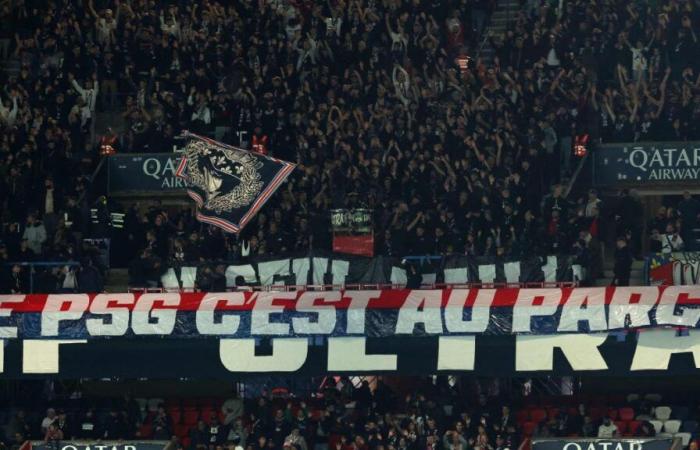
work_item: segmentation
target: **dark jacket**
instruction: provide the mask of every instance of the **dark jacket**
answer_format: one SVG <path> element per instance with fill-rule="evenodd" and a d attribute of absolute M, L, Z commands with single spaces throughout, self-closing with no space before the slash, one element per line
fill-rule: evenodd
<path fill-rule="evenodd" d="M 624 246 L 626 247 L 616 249 L 615 256 L 614 270 L 614 274 L 615 278 L 618 283 L 623 280 L 629 280 L 631 268 L 633 260 L 631 252 L 628 246 Z"/>
<path fill-rule="evenodd" d="M 91 265 L 82 267 L 77 274 L 77 283 L 79 292 L 84 293 L 98 293 L 104 291 L 104 284 L 102 276 L 98 269 Z"/>

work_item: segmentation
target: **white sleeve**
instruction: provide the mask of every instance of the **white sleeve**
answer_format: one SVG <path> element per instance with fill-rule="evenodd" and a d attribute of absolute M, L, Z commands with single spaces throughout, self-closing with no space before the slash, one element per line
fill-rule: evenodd
<path fill-rule="evenodd" d="M 202 119 L 204 122 L 207 125 L 211 123 L 211 112 L 208 106 L 205 106 L 203 112 L 202 117 L 203 115 Z"/>
<path fill-rule="evenodd" d="M 80 95 L 84 97 L 85 95 L 85 90 L 79 85 L 75 79 L 73 79 L 71 83 L 74 88 Z"/>
<path fill-rule="evenodd" d="M 14 98 L 13 99 L 13 104 L 12 108 L 7 116 L 7 122 L 8 120 L 9 125 L 13 125 L 18 113 L 18 106 L 16 97 Z"/>

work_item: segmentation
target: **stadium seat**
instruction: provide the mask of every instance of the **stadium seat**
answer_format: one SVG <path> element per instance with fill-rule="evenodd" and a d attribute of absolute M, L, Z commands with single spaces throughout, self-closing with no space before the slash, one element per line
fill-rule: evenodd
<path fill-rule="evenodd" d="M 531 421 L 536 423 L 540 423 L 542 421 L 546 418 L 547 418 L 547 412 L 543 409 L 533 409 L 530 414 Z"/>
<path fill-rule="evenodd" d="M 663 430 L 663 422 L 659 420 L 652 420 L 648 421 L 650 422 L 656 431 L 657 434 L 661 433 Z"/>
<path fill-rule="evenodd" d="M 640 425 L 641 425 L 641 421 L 634 420 L 628 422 L 628 432 L 632 435 L 634 435 L 637 431 Z"/>
<path fill-rule="evenodd" d="M 659 420 L 661 421 L 665 421 L 670 419 L 672 411 L 670 407 L 666 406 L 659 406 L 654 409 L 654 417 Z"/>
<path fill-rule="evenodd" d="M 523 434 L 526 436 L 532 436 L 537 427 L 537 423 L 533 422 L 525 422 L 523 425 Z"/>
<path fill-rule="evenodd" d="M 174 426 L 174 434 L 180 438 L 181 440 L 184 438 L 188 436 L 190 428 L 188 425 L 182 424 L 178 424 Z"/>
<path fill-rule="evenodd" d="M 167 409 L 167 413 L 174 425 L 175 424 L 179 424 L 182 420 L 182 411 L 178 408 Z"/>
<path fill-rule="evenodd" d="M 557 408 L 549 408 L 547 411 L 547 418 L 551 420 L 551 419 L 555 419 L 558 415 L 560 410 Z"/>
<path fill-rule="evenodd" d="M 698 422 L 694 420 L 687 420 L 682 423 L 681 431 L 682 430 L 683 432 L 692 433 L 690 434 L 697 432 L 698 428 Z"/>
<path fill-rule="evenodd" d="M 607 412 L 607 416 L 612 420 L 614 421 L 618 420 L 619 416 L 618 410 L 614 408 L 610 408 Z"/>
<path fill-rule="evenodd" d="M 212 406 L 206 406 L 201 408 L 201 419 L 207 422 L 210 421 L 211 417 L 214 412 L 214 410 L 210 407 Z"/>
<path fill-rule="evenodd" d="M 190 448 L 191 443 L 191 439 L 187 436 L 183 437 L 180 440 L 182 444 L 182 448 L 186 449 L 189 448 Z"/>
<path fill-rule="evenodd" d="M 194 425 L 198 422 L 199 418 L 199 410 L 196 409 L 186 408 L 184 412 L 184 424 L 189 426 L 193 426 Z"/>
<path fill-rule="evenodd" d="M 521 424 L 528 421 L 529 419 L 529 411 L 524 409 L 522 410 L 518 410 L 516 413 L 516 420 L 518 424 Z"/>
<path fill-rule="evenodd" d="M 629 407 L 624 407 L 619 409 L 619 413 L 618 418 L 623 421 L 629 421 L 634 420 L 635 416 L 635 413 L 633 408 Z"/>
<path fill-rule="evenodd" d="M 683 421 L 687 419 L 688 419 L 689 413 L 689 408 L 686 406 L 674 405 L 676 406 L 672 406 L 672 418 L 675 419 Z"/>
<path fill-rule="evenodd" d="M 592 407 L 588 409 L 588 413 L 591 418 L 595 421 L 600 419 L 604 416 L 605 410 L 599 407 Z"/>
<path fill-rule="evenodd" d="M 662 395 L 655 393 L 649 393 L 644 395 L 644 400 L 655 403 L 657 403 L 661 402 L 663 398 Z"/>
<path fill-rule="evenodd" d="M 628 422 L 622 421 L 616 421 L 614 422 L 618 429 L 618 431 L 620 434 L 624 434 L 627 432 L 628 428 Z"/>
<path fill-rule="evenodd" d="M 657 438 L 662 439 L 673 438 L 673 434 L 664 432 L 660 433 L 659 432 L 656 436 Z"/>
<path fill-rule="evenodd" d="M 679 433 L 675 433 L 674 436 L 676 438 L 680 438 L 682 442 L 683 447 L 685 447 L 689 445 L 691 438 L 692 440 L 692 435 L 689 433 L 685 432 L 681 432 Z"/>
<path fill-rule="evenodd" d="M 148 439 L 151 438 L 152 434 L 152 429 L 151 425 L 145 424 L 139 428 L 139 430 L 140 438 L 144 439 Z"/>
<path fill-rule="evenodd" d="M 674 434 L 679 432 L 681 425 L 681 421 L 677 420 L 666 420 L 664 423 L 664 431 L 668 433 Z"/>

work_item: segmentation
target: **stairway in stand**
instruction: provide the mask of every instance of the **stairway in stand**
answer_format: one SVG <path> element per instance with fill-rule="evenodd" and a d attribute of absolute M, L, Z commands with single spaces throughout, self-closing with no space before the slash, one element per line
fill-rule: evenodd
<path fill-rule="evenodd" d="M 13 56 L 5 60 L 0 60 L 0 70 L 4 72 L 7 77 L 15 77 L 19 75 L 21 65 L 19 59 L 15 59 Z"/>
<path fill-rule="evenodd" d="M 106 276 L 105 285 L 105 291 L 114 293 L 123 292 L 127 292 L 128 288 L 128 270 L 123 268 L 111 268 Z"/>
<path fill-rule="evenodd" d="M 630 286 L 641 286 L 645 285 L 644 280 L 645 279 L 644 272 L 644 260 L 634 260 L 632 265 L 630 277 Z M 614 260 L 612 256 L 604 260 L 604 267 L 603 278 L 597 279 L 595 285 L 598 286 L 610 286 L 614 277 L 613 267 L 614 269 Z M 614 252 L 606 252 L 606 254 L 614 255 Z"/>
<path fill-rule="evenodd" d="M 488 37 L 479 53 L 481 58 L 487 66 L 493 65 L 493 60 L 495 56 L 494 48 L 491 44 L 491 40 L 498 36 L 505 37 L 505 34 L 511 22 L 515 20 L 521 8 L 519 0 L 498 0 L 497 4 L 491 16 L 483 36 Z"/>

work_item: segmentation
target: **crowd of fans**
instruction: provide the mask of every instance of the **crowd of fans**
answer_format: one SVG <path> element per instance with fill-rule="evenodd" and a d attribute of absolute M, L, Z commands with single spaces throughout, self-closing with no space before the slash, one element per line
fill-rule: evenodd
<path fill-rule="evenodd" d="M 616 422 L 618 409 L 607 404 L 601 417 L 592 412 L 602 409 L 588 406 L 556 407 L 548 411 L 531 407 L 511 408 L 502 395 L 483 393 L 475 397 L 445 383 L 434 385 L 425 383 L 418 389 L 403 396 L 380 380 L 372 388 L 367 380 L 355 384 L 345 376 L 336 381 L 331 376 L 320 393 L 308 398 L 296 398 L 282 392 L 244 400 L 235 396 L 228 399 L 176 399 L 157 404 L 141 404 L 132 398 L 101 401 L 104 407 L 97 407 L 84 399 L 53 401 L 67 407 L 49 407 L 44 415 L 20 408 L 13 409 L 4 428 L 6 438 L 0 447 L 19 450 L 27 440 L 44 441 L 53 448 L 62 448 L 59 444 L 77 440 L 96 441 L 150 440 L 168 441 L 163 450 L 216 450 L 220 449 L 275 450 L 519 450 L 529 447 L 529 438 L 583 438 L 654 437 L 657 433 L 653 423 L 651 403 L 642 401 L 636 405 L 638 421 Z M 684 427 L 697 429 L 697 421 L 686 420 Z M 684 407 L 686 419 L 695 413 Z M 633 422 L 633 429 L 619 429 Z M 630 414 L 635 414 L 634 408 L 626 407 Z"/>
<path fill-rule="evenodd" d="M 387 0 L 310 1 L 160 2 L 107 0 L 8 1 L 0 9 L 0 59 L 19 62 L 19 73 L 0 72 L 0 203 L 3 207 L 1 261 L 70 259 L 81 254 L 81 238 L 97 233 L 90 223 L 92 175 L 100 159 L 100 139 L 94 133 L 98 113 L 121 116 L 124 131 L 102 138 L 119 152 L 170 152 L 181 129 L 211 135 L 218 126 L 228 131 L 223 140 L 238 145 L 242 131 L 276 157 L 296 162 L 299 167 L 238 239 L 197 223 L 190 209 L 131 208 L 127 233 L 133 263 L 157 272 L 166 260 L 234 259 L 246 254 L 263 255 L 331 248 L 330 209 L 363 207 L 372 211 L 377 254 L 392 255 L 453 253 L 517 257 L 527 253 L 591 252 L 590 240 L 599 239 L 601 214 L 596 193 L 568 197 L 564 183 L 575 166 L 572 145 L 579 136 L 590 135 L 591 149 L 599 142 L 700 138 L 700 73 L 696 30 L 700 15 L 698 2 L 667 0 L 651 3 L 568 1 L 558 4 L 541 0 L 525 1 L 505 37 L 489 36 L 496 53 L 492 63 L 478 57 L 488 17 L 496 5 L 492 0 L 413 1 Z M 18 282 L 4 275 L 4 290 L 17 290 Z M 642 233 L 628 228 L 617 233 Z"/>
<path fill-rule="evenodd" d="M 700 203 L 689 192 L 685 192 L 675 208 L 671 206 L 661 206 L 649 222 L 648 227 L 650 231 L 649 248 L 651 252 L 667 254 L 681 251 L 698 250 L 698 237 L 694 231 L 700 227 Z"/>

